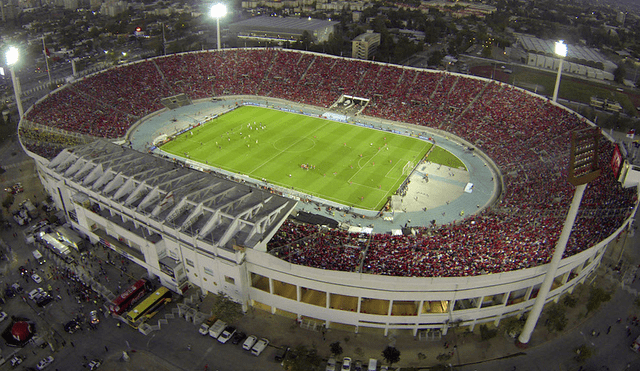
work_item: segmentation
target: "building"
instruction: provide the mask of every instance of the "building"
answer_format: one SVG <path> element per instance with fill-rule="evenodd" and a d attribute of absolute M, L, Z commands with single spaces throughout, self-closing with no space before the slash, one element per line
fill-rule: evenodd
<path fill-rule="evenodd" d="M 28 139 L 20 135 L 20 141 L 27 154 L 36 160 L 38 174 L 45 188 L 74 230 L 143 267 L 166 286 L 180 293 L 188 283 L 210 292 L 227 294 L 245 308 L 252 307 L 301 321 L 307 326 L 323 326 L 359 332 L 365 326 L 368 331 L 386 335 L 390 330 L 418 334 L 434 330 L 446 333 L 450 327 L 467 326 L 471 329 L 482 323 L 498 324 L 502 319 L 524 314 L 532 307 L 548 268 L 546 263 L 520 269 L 451 277 L 393 276 L 316 268 L 287 262 L 277 249 L 267 252 L 266 245 L 296 206 L 294 199 L 277 195 L 259 188 L 250 188 L 241 178 L 229 179 L 201 172 L 179 163 L 99 140 L 65 150 L 50 161 L 24 146 Z M 453 94 L 465 83 L 494 84 L 488 80 L 440 72 L 282 49 L 275 50 L 262 48 L 186 53 L 155 58 L 116 68 L 127 68 L 128 75 L 137 76 L 136 67 L 144 71 L 177 67 L 199 79 L 231 60 L 240 62 L 249 61 L 260 63 L 238 63 L 228 71 L 252 93 L 264 82 L 276 87 L 300 83 L 294 95 L 269 97 L 304 103 L 304 96 L 317 95 L 329 86 L 335 89 L 324 100 L 310 101 L 324 103 L 343 95 L 341 76 L 362 76 L 353 80 L 353 86 L 371 85 L 370 95 L 382 100 L 389 94 L 389 107 L 403 107 L 401 91 L 395 88 L 410 81 L 412 87 L 430 97 L 433 91 L 427 81 L 458 81 L 445 86 Z M 547 300 L 554 301 L 588 279 L 598 266 L 608 245 L 629 226 L 634 213 L 626 206 L 623 211 L 615 202 L 610 214 L 618 213 L 609 231 L 595 242 L 561 261 Z M 256 68 L 274 72 L 275 78 L 285 66 L 279 57 L 298 63 L 287 79 L 243 79 Z M 564 109 L 541 97 L 504 85 L 511 91 L 526 94 L 520 98 L 537 106 L 553 105 L 550 120 L 555 125 L 558 110 Z M 212 100 L 207 94 L 221 94 L 216 98 L 236 100 L 239 94 L 250 105 L 265 99 L 240 93 L 220 93 L 208 88 L 198 99 Z M 372 79 L 384 76 L 396 76 L 395 83 L 360 84 L 370 71 Z M 210 62 L 208 70 L 188 69 L 200 59 Z M 123 99 L 121 94 L 104 94 L 104 104 L 115 104 L 109 99 Z M 34 104 L 21 122 L 20 133 L 24 131 Z M 500 153 L 508 153 L 505 142 L 499 141 Z M 452 134 L 451 139 L 468 146 L 468 142 Z M 50 119 L 49 114 L 43 114 L 42 130 Z M 487 156 L 477 147 L 472 156 Z M 148 92 L 160 98 L 156 88 Z M 310 76 L 310 80 L 302 80 L 301 75 Z M 41 100 L 53 100 L 50 94 Z M 154 82 L 144 78 L 144 85 Z M 388 89 L 395 89 L 395 97 Z M 96 78 L 100 73 L 85 78 Z"/>
<path fill-rule="evenodd" d="M 599 51 L 586 47 L 578 45 L 569 45 L 567 49 L 567 55 L 563 64 L 563 72 L 572 73 L 590 78 L 602 80 L 613 80 L 613 71 L 617 66 L 602 55 Z M 560 59 L 554 54 L 555 40 L 545 40 L 530 36 L 520 35 L 518 37 L 516 45 L 524 51 L 527 55 L 526 64 L 530 66 L 556 70 L 560 63 Z"/>
<path fill-rule="evenodd" d="M 340 22 L 320 20 L 309 18 L 260 16 L 255 17 L 229 25 L 230 34 L 234 37 L 241 41 L 277 43 L 290 42 L 294 42 L 301 38 L 305 30 L 310 36 L 313 43 L 321 43 L 329 40 L 330 35 L 334 32 L 336 25 Z"/>
<path fill-rule="evenodd" d="M 375 33 L 371 30 L 369 30 L 365 33 L 357 36 L 352 42 L 352 57 L 359 59 L 371 59 L 376 52 L 380 44 L 381 39 L 381 35 L 379 33 Z"/>
<path fill-rule="evenodd" d="M 224 292 L 237 302 L 247 303 L 247 272 L 246 249 L 266 251 L 266 244 L 296 205 L 296 201 L 261 190 L 175 164 L 167 160 L 99 140 L 92 143 L 65 150 L 46 165 L 39 166 L 42 183 L 60 209 L 64 211 L 73 228 L 92 242 L 110 248 L 146 269 L 151 277 L 157 277 L 163 285 L 177 292 L 185 292 L 188 281 L 210 292 Z"/>

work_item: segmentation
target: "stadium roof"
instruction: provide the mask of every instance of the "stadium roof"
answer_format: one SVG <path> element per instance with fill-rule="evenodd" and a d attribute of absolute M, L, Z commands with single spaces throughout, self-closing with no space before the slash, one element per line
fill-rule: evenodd
<path fill-rule="evenodd" d="M 164 159 L 130 149 L 102 140 L 67 149 L 50 161 L 48 167 L 61 176 L 109 199 L 112 205 L 120 205 L 119 209 L 133 210 L 176 230 L 218 246 L 231 248 L 235 245 L 252 248 L 260 242 L 265 244 L 271 236 L 298 203 L 290 199 L 223 178 L 184 167 Z"/>
<path fill-rule="evenodd" d="M 243 21 L 237 22 L 233 24 L 234 27 L 251 28 L 267 31 L 277 31 L 299 33 L 306 31 L 324 29 L 338 24 L 340 22 L 308 18 L 260 16 L 258 17 L 253 17 Z"/>
<path fill-rule="evenodd" d="M 529 36 L 519 36 L 519 41 L 523 48 L 527 51 L 541 54 L 554 55 L 555 45 L 556 40 L 545 40 Z M 607 60 L 603 55 L 594 49 L 578 45 L 568 45 L 567 52 L 567 58 L 574 58 L 579 60 L 599 62 L 606 64 Z"/>

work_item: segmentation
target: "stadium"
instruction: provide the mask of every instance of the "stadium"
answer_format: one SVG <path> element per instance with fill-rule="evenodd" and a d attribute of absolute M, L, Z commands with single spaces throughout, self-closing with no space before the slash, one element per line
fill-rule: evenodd
<path fill-rule="evenodd" d="M 24 150 L 36 160 L 40 180 L 74 229 L 95 243 L 108 247 L 140 265 L 174 291 L 181 292 L 190 284 L 207 291 L 226 294 L 246 308 L 252 307 L 295 319 L 305 325 L 375 332 L 406 331 L 416 335 L 433 330 L 445 333 L 450 326 L 474 326 L 525 313 L 533 304 L 571 202 L 573 187 L 566 181 L 571 132 L 594 126 L 587 120 L 545 98 L 496 81 L 449 73 L 280 49 L 229 49 L 169 55 L 108 69 L 66 85 L 35 103 L 26 113 L 18 130 Z M 395 140 L 404 141 L 398 148 L 420 144 L 389 182 L 368 188 L 385 192 L 383 204 L 360 204 L 369 193 L 355 192 L 350 199 L 330 200 L 325 196 L 347 185 L 351 175 L 326 193 L 311 191 L 306 180 L 292 186 L 296 174 L 312 177 L 309 166 L 331 166 L 311 159 L 284 158 L 294 170 L 280 170 L 269 176 L 234 171 L 232 164 L 265 140 L 248 142 L 248 132 L 214 131 L 207 150 L 199 153 L 169 146 L 192 140 L 191 149 L 206 145 L 196 137 L 242 116 L 235 125 L 266 136 L 273 128 L 270 121 L 251 120 L 237 112 L 256 107 L 274 112 L 314 117 L 325 121 L 305 121 L 304 137 L 312 126 L 340 122 L 339 127 L 362 128 L 348 144 L 343 136 L 319 138 L 326 131 L 318 130 L 306 151 L 325 149 L 337 153 L 341 147 L 360 146 L 342 157 L 349 159 L 364 147 L 380 153 Z M 637 188 L 622 189 L 610 165 L 616 145 L 604 133 L 599 156 L 602 174 L 587 187 L 575 225 L 548 299 L 556 300 L 595 271 L 608 245 L 628 226 L 637 203 Z M 464 164 L 461 168 L 429 161 L 430 146 L 443 148 Z M 239 146 L 217 156 L 211 152 L 233 145 Z M 265 159 L 265 153 L 254 152 L 249 162 Z M 286 130 L 294 131 L 299 119 L 287 124 Z M 368 174 L 376 173 L 371 160 L 367 159 Z M 408 208 L 407 197 L 422 203 Z"/>

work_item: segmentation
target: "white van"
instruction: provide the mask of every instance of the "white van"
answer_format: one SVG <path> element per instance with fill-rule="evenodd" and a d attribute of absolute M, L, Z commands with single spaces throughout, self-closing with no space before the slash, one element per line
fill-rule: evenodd
<path fill-rule="evenodd" d="M 368 367 L 368 371 L 376 371 L 377 367 L 377 359 L 374 359 L 370 358 L 369 360 Z"/>
<path fill-rule="evenodd" d="M 251 353 L 256 356 L 259 356 L 269 344 L 269 340 L 265 338 L 261 338 L 251 349 Z"/>

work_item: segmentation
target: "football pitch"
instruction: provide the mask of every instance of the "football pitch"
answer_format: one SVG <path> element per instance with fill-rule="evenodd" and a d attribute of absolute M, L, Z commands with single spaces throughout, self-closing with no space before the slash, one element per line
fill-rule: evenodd
<path fill-rule="evenodd" d="M 247 176 L 349 206 L 379 211 L 408 175 L 402 171 L 409 161 L 415 164 L 426 155 L 433 144 L 409 137 L 314 117 L 253 106 L 243 106 L 209 121 L 161 146 L 162 150 L 171 154 Z"/>

